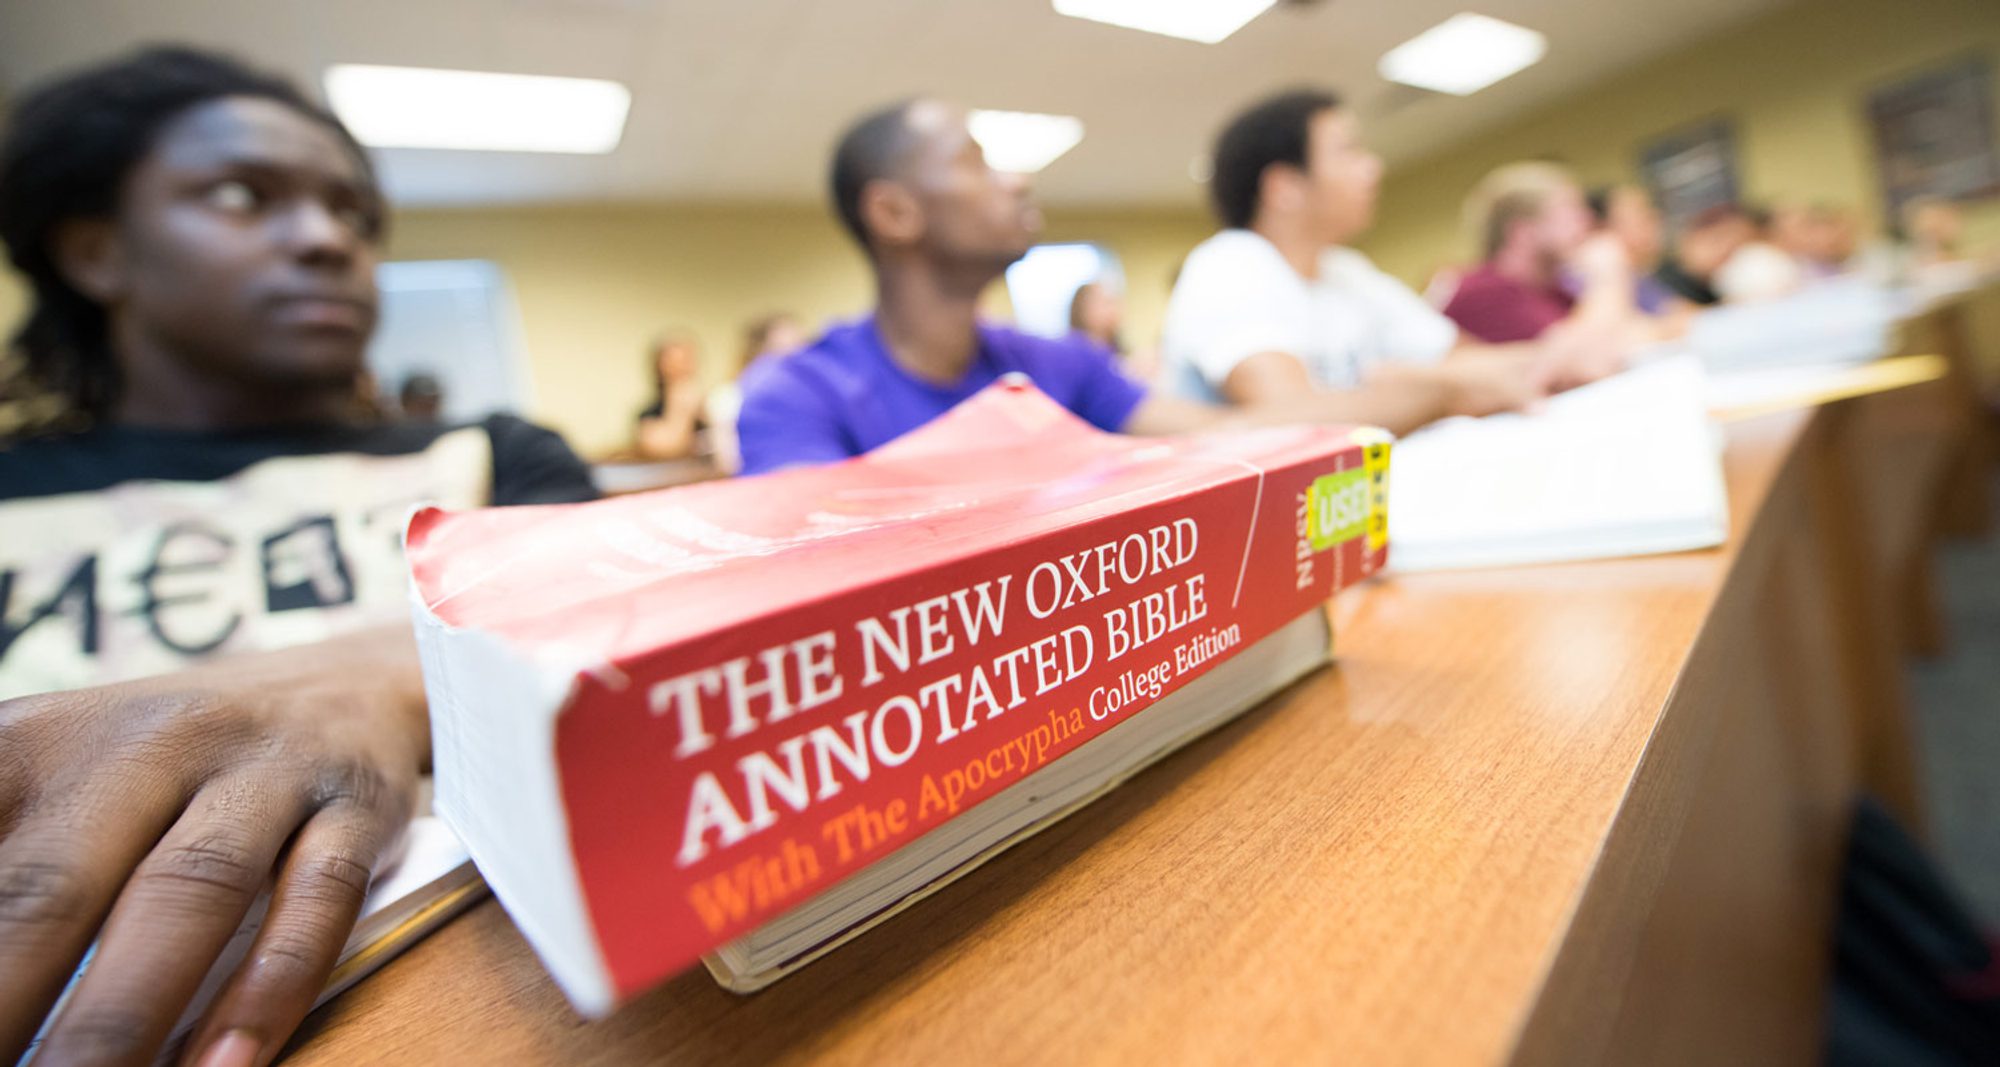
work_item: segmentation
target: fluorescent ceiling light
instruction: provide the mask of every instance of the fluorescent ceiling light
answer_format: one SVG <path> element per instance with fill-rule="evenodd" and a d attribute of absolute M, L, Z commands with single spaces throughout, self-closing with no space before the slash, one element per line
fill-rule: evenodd
<path fill-rule="evenodd" d="M 1273 5 L 1276 0 L 1053 0 L 1054 11 L 1063 15 L 1210 44 L 1223 40 Z"/>
<path fill-rule="evenodd" d="M 1464 96 L 1500 81 L 1541 60 L 1548 46 L 1543 34 L 1506 22 L 1478 14 L 1460 13 L 1386 53 L 1378 64 L 1379 73 L 1388 80 L 1439 92 Z"/>
<path fill-rule="evenodd" d="M 1084 133 L 1083 123 L 1077 117 L 1010 111 L 974 110 L 969 117 L 970 134 L 979 143 L 989 165 L 998 170 L 1025 173 L 1038 172 L 1080 142 Z"/>
<path fill-rule="evenodd" d="M 328 69 L 324 82 L 332 109 L 363 144 L 380 147 L 598 154 L 611 152 L 619 143 L 630 103 L 630 91 L 619 83 L 601 80 L 419 68 L 340 64 Z"/>

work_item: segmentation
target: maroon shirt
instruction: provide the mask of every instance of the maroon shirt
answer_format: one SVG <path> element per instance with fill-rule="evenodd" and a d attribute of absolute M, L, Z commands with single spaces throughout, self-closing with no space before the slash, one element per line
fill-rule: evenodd
<path fill-rule="evenodd" d="M 1485 342 L 1497 343 L 1531 340 L 1570 314 L 1575 298 L 1558 287 L 1543 288 L 1505 277 L 1486 264 L 1466 273 L 1443 313 L 1466 332 Z"/>

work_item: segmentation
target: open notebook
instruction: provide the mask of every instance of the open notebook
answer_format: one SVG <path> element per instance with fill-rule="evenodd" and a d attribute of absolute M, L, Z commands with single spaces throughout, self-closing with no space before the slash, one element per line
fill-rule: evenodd
<path fill-rule="evenodd" d="M 1537 413 L 1446 420 L 1398 442 L 1390 495 L 1391 568 L 1405 572 L 1602 558 L 1687 550 L 1720 544 L 1727 536 L 1727 501 L 1717 437 L 1708 422 L 1703 370 L 1699 358 L 1675 355 L 1553 398 Z"/>

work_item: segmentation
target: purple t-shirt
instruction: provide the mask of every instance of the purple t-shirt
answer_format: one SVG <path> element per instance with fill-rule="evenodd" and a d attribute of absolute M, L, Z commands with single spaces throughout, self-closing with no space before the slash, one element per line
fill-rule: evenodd
<path fill-rule="evenodd" d="M 1661 315 L 1669 311 L 1675 294 L 1649 272 L 1637 278 L 1635 284 L 1635 305 L 1641 313 L 1651 316 Z"/>
<path fill-rule="evenodd" d="M 966 373 L 954 383 L 939 384 L 916 379 L 893 363 L 872 316 L 831 328 L 812 345 L 774 360 L 752 380 L 746 377 L 738 427 L 744 475 L 839 460 L 864 453 L 930 421 L 1007 373 L 1023 373 L 1040 389 L 1082 419 L 1103 430 L 1119 431 L 1146 394 L 1146 387 L 1124 376 L 1110 351 L 1082 338 L 1045 339 L 998 326 L 979 325 L 979 347 Z"/>

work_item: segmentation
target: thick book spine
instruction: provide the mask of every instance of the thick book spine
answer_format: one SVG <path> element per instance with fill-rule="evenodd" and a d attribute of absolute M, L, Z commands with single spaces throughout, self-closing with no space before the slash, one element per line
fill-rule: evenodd
<path fill-rule="evenodd" d="M 1117 725 L 1384 564 L 1386 440 L 1363 434 L 1346 448 L 1258 471 L 1245 463 L 1239 477 L 725 630 L 583 677 L 555 727 L 557 771 L 585 905 L 616 997 L 626 998 L 694 962 L 701 954 L 785 913 Z"/>

